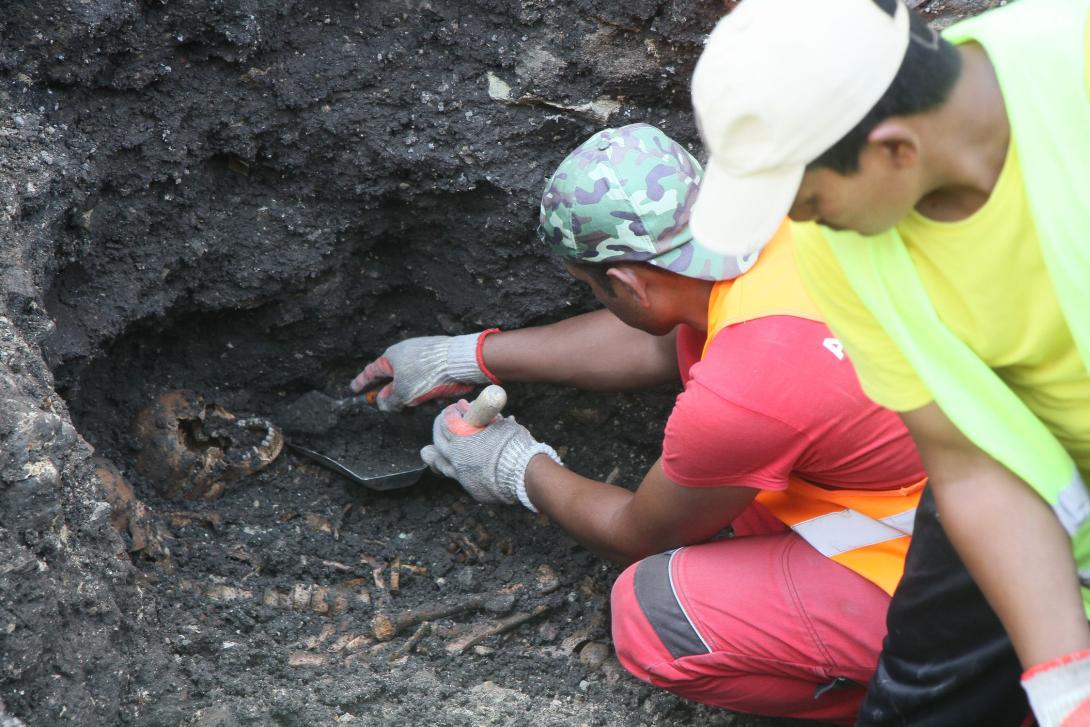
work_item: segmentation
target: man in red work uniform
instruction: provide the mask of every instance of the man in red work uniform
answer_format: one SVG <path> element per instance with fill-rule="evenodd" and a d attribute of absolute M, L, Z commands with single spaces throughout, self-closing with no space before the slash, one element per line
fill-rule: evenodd
<path fill-rule="evenodd" d="M 612 589 L 613 636 L 620 661 L 637 677 L 695 700 L 744 712 L 852 723 L 877 661 L 889 598 L 900 576 L 924 473 L 907 432 L 894 415 L 868 402 L 842 349 L 821 321 L 799 278 L 786 224 L 758 256 L 731 258 L 707 254 L 688 232 L 688 214 L 697 193 L 702 169 L 687 151 L 652 126 L 638 124 L 596 133 L 565 159 L 547 184 L 541 209 L 542 235 L 606 308 L 544 327 L 461 336 L 412 338 L 391 347 L 352 382 L 357 392 L 388 380 L 377 401 L 387 411 L 469 391 L 476 383 L 541 380 L 593 389 L 631 389 L 681 379 L 685 386 L 666 425 L 662 456 L 635 491 L 587 479 L 563 467 L 555 452 L 508 416 L 476 430 L 461 422 L 464 400 L 439 414 L 424 459 L 484 503 L 516 503 L 544 513 L 588 547 L 627 568 Z M 713 539 L 730 525 L 734 537 Z"/>

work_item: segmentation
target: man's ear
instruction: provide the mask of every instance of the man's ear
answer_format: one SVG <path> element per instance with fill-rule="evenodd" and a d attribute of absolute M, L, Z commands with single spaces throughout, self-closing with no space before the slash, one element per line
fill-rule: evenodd
<path fill-rule="evenodd" d="M 891 117 L 879 123 L 868 135 L 867 139 L 869 143 L 877 145 L 883 152 L 885 157 L 889 159 L 896 168 L 905 168 L 913 166 L 919 161 L 921 139 L 914 129 L 896 117 Z"/>
<path fill-rule="evenodd" d="M 650 303 L 648 292 L 648 282 L 635 265 L 618 265 L 609 268 L 606 274 L 615 284 L 620 286 L 623 293 L 628 295 L 642 307 L 648 307 Z"/>

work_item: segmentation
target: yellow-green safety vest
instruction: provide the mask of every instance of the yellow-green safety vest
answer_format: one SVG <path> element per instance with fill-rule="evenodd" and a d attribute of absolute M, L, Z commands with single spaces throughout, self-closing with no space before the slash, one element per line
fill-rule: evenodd
<path fill-rule="evenodd" d="M 986 50 L 999 80 L 1024 176 L 1027 196 L 1045 262 L 1062 310 L 1084 364 L 1090 369 L 1090 99 L 1087 94 L 1085 33 L 1090 7 L 1090 0 L 1021 0 L 949 27 L 943 35 L 953 43 L 976 41 Z M 940 320 L 897 230 L 869 237 L 821 228 L 854 290 L 906 357 L 948 418 L 975 444 L 1028 483 L 1049 504 L 1071 538 L 1086 611 L 1090 617 L 1090 494 L 1071 456 L 1005 382 Z"/>

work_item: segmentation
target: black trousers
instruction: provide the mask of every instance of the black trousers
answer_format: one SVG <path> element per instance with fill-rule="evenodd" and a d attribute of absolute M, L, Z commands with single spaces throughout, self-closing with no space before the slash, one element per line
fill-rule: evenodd
<path fill-rule="evenodd" d="M 915 521 L 913 539 L 908 552 L 904 577 L 894 594 L 887 617 L 888 630 L 876 674 L 870 682 L 857 725 L 965 726 L 1018 727 L 1030 711 L 1019 681 L 1021 668 L 1005 631 L 948 540 L 939 521 L 935 502 L 929 486 L 922 496 Z"/>

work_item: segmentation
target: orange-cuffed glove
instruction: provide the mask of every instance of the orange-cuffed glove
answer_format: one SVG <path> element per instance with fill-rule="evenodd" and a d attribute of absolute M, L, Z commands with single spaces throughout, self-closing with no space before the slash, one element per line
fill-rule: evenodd
<path fill-rule="evenodd" d="M 1040 727 L 1090 727 L 1090 650 L 1082 650 L 1030 668 L 1022 675 L 1022 683 Z"/>
<path fill-rule="evenodd" d="M 366 366 L 349 385 L 355 393 L 374 388 L 388 381 L 378 393 L 375 402 L 381 411 L 396 411 L 408 406 L 412 407 L 434 398 L 451 398 L 468 394 L 477 384 L 500 383 L 484 366 L 481 356 L 481 346 L 485 337 L 499 329 L 491 329 L 484 332 L 459 336 L 434 336 L 410 338 L 391 346 L 378 358 Z"/>
<path fill-rule="evenodd" d="M 434 471 L 457 480 L 477 502 L 511 504 L 519 502 L 532 511 L 538 512 L 526 494 L 524 476 L 529 462 L 536 454 L 544 454 L 562 465 L 560 458 L 551 446 L 536 441 L 526 428 L 516 422 L 515 418 L 498 416 L 486 427 L 475 427 L 462 420 L 470 405 L 463 400 L 447 407 L 437 416 L 433 425 L 433 444 L 421 449 L 421 457 Z"/>

